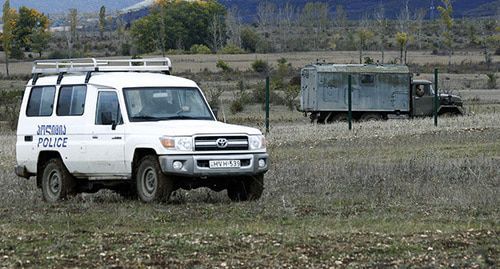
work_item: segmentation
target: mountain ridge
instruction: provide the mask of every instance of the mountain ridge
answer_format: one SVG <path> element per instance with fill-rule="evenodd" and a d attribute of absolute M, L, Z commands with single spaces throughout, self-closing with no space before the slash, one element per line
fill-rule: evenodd
<path fill-rule="evenodd" d="M 102 5 L 106 6 L 108 13 L 112 13 L 143 1 L 137 0 L 88 0 L 84 1 L 76 0 L 61 0 L 57 1 L 51 0 L 11 0 L 11 7 L 18 8 L 24 5 L 38 10 L 47 14 L 56 14 L 67 13 L 70 8 L 75 8 L 81 13 L 88 13 L 93 12 L 97 13 Z M 350 19 L 358 19 L 362 17 L 366 14 L 370 15 L 381 3 L 383 4 L 388 18 L 396 18 L 406 1 L 395 0 L 317 0 L 317 2 L 325 2 L 329 4 L 330 10 L 330 14 L 334 14 L 336 5 L 342 5 L 345 9 Z M 454 18 L 493 16 L 500 13 L 500 0 L 453 0 Z M 255 14 L 258 6 L 264 0 L 219 0 L 220 3 L 229 8 L 235 6 L 237 7 L 243 20 L 248 23 L 254 22 L 256 18 Z M 441 0 L 421 0 L 419 1 L 409 1 L 409 9 L 415 11 L 421 8 L 427 10 L 427 18 L 439 16 L 436 6 L 441 5 Z M 266 0 L 281 7 L 288 2 L 301 9 L 306 3 L 311 1 L 305 0 Z M 434 9 L 430 8 L 434 5 Z M 2 7 L 0 4 L 0 11 Z"/>

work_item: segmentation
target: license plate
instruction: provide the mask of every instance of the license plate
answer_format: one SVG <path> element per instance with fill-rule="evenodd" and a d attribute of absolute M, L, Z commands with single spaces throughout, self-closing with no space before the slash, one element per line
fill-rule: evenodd
<path fill-rule="evenodd" d="M 210 160 L 209 163 L 209 167 L 212 168 L 238 168 L 241 166 L 240 161 L 241 160 Z"/>

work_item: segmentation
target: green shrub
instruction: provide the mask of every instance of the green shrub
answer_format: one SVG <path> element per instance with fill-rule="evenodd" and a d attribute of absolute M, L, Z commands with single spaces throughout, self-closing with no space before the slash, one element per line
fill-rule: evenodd
<path fill-rule="evenodd" d="M 269 72 L 270 70 L 270 69 L 269 65 L 267 61 L 263 61 L 263 60 L 258 59 L 254 61 L 251 66 L 254 71 L 261 74 L 265 74 Z"/>
<path fill-rule="evenodd" d="M 368 56 L 367 56 L 365 57 L 364 58 L 364 63 L 367 64 L 374 64 L 374 62 L 373 58 L 372 58 Z"/>
<path fill-rule="evenodd" d="M 493 73 L 489 73 L 491 74 L 486 74 L 488 78 L 487 85 L 489 89 L 496 89 L 497 87 L 497 78 L 495 74 Z"/>
<path fill-rule="evenodd" d="M 225 54 L 241 54 L 245 53 L 244 50 L 237 46 L 233 44 L 227 44 L 220 52 L 220 53 Z"/>
<path fill-rule="evenodd" d="M 233 114 L 237 114 L 235 113 L 242 112 L 244 109 L 244 105 L 242 100 L 240 99 L 242 98 L 237 98 L 232 101 L 230 107 L 230 112 Z"/>
<path fill-rule="evenodd" d="M 257 45 L 260 39 L 260 38 L 256 31 L 255 32 L 252 28 L 246 27 L 241 30 L 241 40 L 243 49 L 248 51 L 251 52 L 256 52 Z"/>
<path fill-rule="evenodd" d="M 211 54 L 212 52 L 206 45 L 200 44 L 195 44 L 191 46 L 190 51 L 191 54 Z"/>
<path fill-rule="evenodd" d="M 224 61 L 219 59 L 216 64 L 216 67 L 220 69 L 224 72 L 231 72 L 232 70 L 230 66 Z"/>

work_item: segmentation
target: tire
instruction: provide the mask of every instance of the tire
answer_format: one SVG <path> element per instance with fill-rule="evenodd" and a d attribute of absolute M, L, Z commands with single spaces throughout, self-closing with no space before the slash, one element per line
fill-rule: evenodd
<path fill-rule="evenodd" d="M 157 202 L 165 201 L 169 199 L 170 195 L 173 191 L 173 180 L 165 175 L 161 170 L 157 157 L 152 155 L 148 155 L 141 159 L 138 166 L 136 176 L 136 186 L 137 194 L 140 200 L 146 203 Z"/>
<path fill-rule="evenodd" d="M 233 201 L 252 201 L 257 200 L 261 197 L 264 187 L 264 176 L 262 173 L 261 175 L 251 176 L 243 178 L 242 180 L 236 181 L 230 184 L 227 189 L 228 197 Z"/>
<path fill-rule="evenodd" d="M 42 188 L 43 200 L 47 202 L 52 203 L 58 202 L 66 199 L 70 195 L 74 195 L 76 192 L 76 182 L 75 178 L 71 175 L 64 165 L 60 159 L 51 159 L 45 166 L 43 170 L 42 183 Z"/>
<path fill-rule="evenodd" d="M 348 115 L 345 113 L 336 113 L 331 117 L 331 121 L 332 123 L 339 122 L 347 122 L 348 120 Z"/>
<path fill-rule="evenodd" d="M 362 121 L 379 121 L 383 119 L 382 115 L 378 113 L 366 113 L 362 115 L 360 119 Z"/>

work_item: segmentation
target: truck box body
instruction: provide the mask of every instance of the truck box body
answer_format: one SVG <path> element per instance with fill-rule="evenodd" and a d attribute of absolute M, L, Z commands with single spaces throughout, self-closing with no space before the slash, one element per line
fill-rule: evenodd
<path fill-rule="evenodd" d="M 407 113 L 411 110 L 410 103 L 410 94 L 411 76 L 407 66 L 399 65 L 383 65 L 323 64 L 309 65 L 302 69 L 301 74 L 301 110 L 305 112 L 336 111 L 348 111 L 348 75 L 352 75 L 352 111 L 395 112 Z"/>

